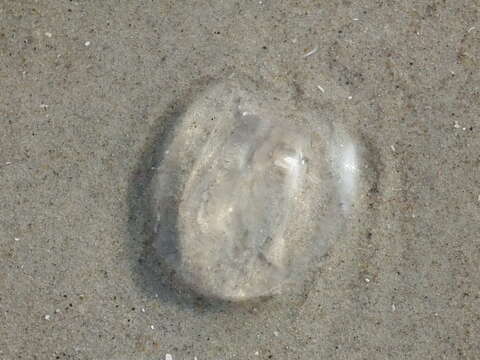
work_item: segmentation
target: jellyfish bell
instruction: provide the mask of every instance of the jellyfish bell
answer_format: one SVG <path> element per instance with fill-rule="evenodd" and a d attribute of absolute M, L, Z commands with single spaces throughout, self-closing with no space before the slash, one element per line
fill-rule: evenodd
<path fill-rule="evenodd" d="M 355 201 L 361 169 L 355 144 L 348 135 L 312 113 L 301 112 L 287 100 L 278 102 L 265 90 L 250 81 L 236 79 L 213 85 L 204 92 L 187 108 L 174 130 L 168 148 L 161 156 L 150 185 L 151 203 L 154 216 L 154 247 L 159 257 L 172 269 L 183 284 L 205 297 L 234 301 L 241 301 L 297 291 L 312 265 L 322 256 L 343 227 L 345 218 Z"/>

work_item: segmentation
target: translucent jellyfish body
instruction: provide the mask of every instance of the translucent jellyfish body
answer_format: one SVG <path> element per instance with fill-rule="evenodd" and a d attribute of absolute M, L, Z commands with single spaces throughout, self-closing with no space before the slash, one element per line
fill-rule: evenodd
<path fill-rule="evenodd" d="M 166 264 L 173 269 L 179 282 L 207 297 L 238 301 L 296 291 L 311 268 L 326 251 L 329 244 L 337 238 L 356 203 L 361 185 L 363 167 L 358 146 L 346 133 L 314 112 L 301 111 L 287 100 L 275 97 L 248 80 L 233 80 L 218 84 L 214 84 L 189 105 L 170 135 L 169 143 L 158 157 L 150 188 L 154 218 L 154 248 Z"/>

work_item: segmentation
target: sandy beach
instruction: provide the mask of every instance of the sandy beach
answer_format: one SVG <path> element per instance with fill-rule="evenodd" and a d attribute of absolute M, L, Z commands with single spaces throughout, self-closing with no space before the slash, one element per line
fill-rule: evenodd
<path fill-rule="evenodd" d="M 445 1 L 229 1 L 129 1 L 123 0 L 17 1 L 1 0 L 0 11 L 0 359 L 196 360 L 291 359 L 478 359 L 480 354 L 480 4 L 475 0 Z M 168 273 L 151 250 L 148 227 L 152 220 L 144 204 L 155 150 L 195 98 L 212 83 L 232 76 L 240 73 L 287 99 L 301 111 L 317 112 L 319 120 L 338 124 L 364 143 L 377 177 L 361 195 L 364 207 L 316 265 L 301 295 L 234 305 L 220 304 L 172 291 Z"/>

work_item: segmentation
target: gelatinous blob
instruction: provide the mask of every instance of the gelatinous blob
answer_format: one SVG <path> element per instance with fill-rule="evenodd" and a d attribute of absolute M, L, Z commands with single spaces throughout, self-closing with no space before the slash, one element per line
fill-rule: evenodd
<path fill-rule="evenodd" d="M 238 301 L 292 291 L 299 287 L 312 264 L 324 254 L 329 244 L 337 238 L 347 219 L 358 204 L 359 193 L 362 189 L 362 163 L 358 146 L 345 131 L 322 118 L 321 114 L 297 110 L 288 100 L 278 100 L 248 80 L 233 80 L 214 85 L 189 106 L 173 133 L 167 150 L 160 156 L 151 185 L 152 205 L 156 215 L 154 245 L 159 255 L 176 273 L 180 281 L 204 296 Z"/>

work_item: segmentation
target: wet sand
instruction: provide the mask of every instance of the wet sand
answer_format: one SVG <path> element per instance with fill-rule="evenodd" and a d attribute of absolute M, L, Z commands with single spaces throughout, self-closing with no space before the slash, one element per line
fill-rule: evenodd
<path fill-rule="evenodd" d="M 294 359 L 474 359 L 479 355 L 480 301 L 480 110 L 479 91 L 480 31 L 479 8 L 475 1 L 439 2 L 377 2 L 211 1 L 205 3 L 174 1 L 133 2 L 108 0 L 55 2 L 5 1 L 0 4 L 0 273 L 0 359 L 170 359 Z M 315 109 L 321 118 L 343 126 L 367 145 L 379 178 L 363 196 L 368 208 L 359 221 L 352 222 L 319 263 L 300 297 L 235 305 L 212 303 L 171 291 L 170 275 L 150 252 L 148 225 L 151 220 L 145 210 L 143 197 L 154 149 L 199 92 L 218 80 L 228 78 L 233 73 L 243 73 L 289 97 L 301 111 Z"/>

